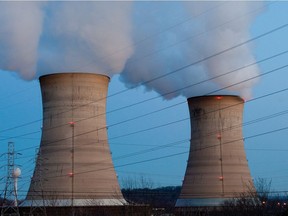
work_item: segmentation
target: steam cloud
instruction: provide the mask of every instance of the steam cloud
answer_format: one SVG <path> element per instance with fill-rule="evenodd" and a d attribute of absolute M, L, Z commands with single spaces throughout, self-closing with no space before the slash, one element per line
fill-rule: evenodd
<path fill-rule="evenodd" d="M 121 72 L 127 59 L 132 54 L 131 39 L 131 10 L 132 2 L 71 2 L 67 1 L 61 2 L 0 2 L 0 20 L 1 24 L 0 37 L 0 55 L 1 57 L 0 68 L 4 70 L 15 71 L 19 72 L 24 79 L 28 79 L 45 74 L 60 72 L 92 72 L 110 75 Z"/>
<path fill-rule="evenodd" d="M 125 62 L 132 52 L 131 41 L 131 23 L 130 25 L 131 16 L 132 2 L 104 2 L 56 2 L 49 5 L 50 17 L 47 21 L 43 39 L 43 44 L 40 44 L 40 50 L 44 51 L 40 53 L 39 66 L 39 71 L 45 74 L 58 71 L 79 72 L 77 71 L 102 73 L 111 76 L 115 73 L 119 73 L 123 69 Z"/>
<path fill-rule="evenodd" d="M 240 85 L 232 85 L 260 74 L 257 65 L 233 73 L 190 88 L 185 87 L 220 75 L 254 62 L 255 60 L 249 43 L 197 64 L 178 70 L 180 68 L 250 39 L 249 29 L 256 14 L 251 12 L 262 6 L 262 2 L 202 2 L 198 1 L 174 2 L 160 2 L 132 1 L 130 2 L 0 2 L 0 69 L 19 72 L 22 78 L 29 80 L 41 75 L 58 72 L 92 72 L 106 74 L 110 76 L 116 73 L 121 73 L 121 80 L 125 82 L 128 87 L 144 84 L 147 90 L 154 90 L 163 95 L 168 99 L 180 95 L 188 97 L 206 94 L 216 89 L 230 86 L 229 92 L 236 93 L 249 98 L 252 85 L 258 80 L 250 81 Z M 173 71 L 177 72 L 151 82 L 145 82 Z M 226 94 L 228 90 L 216 93 Z"/>
<path fill-rule="evenodd" d="M 204 58 L 236 45 L 250 38 L 249 29 L 255 14 L 250 12 L 262 7 L 262 2 L 251 2 L 247 1 L 235 2 L 210 2 L 188 1 L 180 3 L 162 2 L 152 3 L 146 2 L 138 3 L 136 11 L 138 17 L 134 18 L 134 22 L 133 39 L 138 38 L 150 32 L 160 31 L 167 26 L 176 26 L 154 37 L 148 38 L 142 43 L 135 47 L 133 55 L 128 59 L 121 77 L 128 86 L 138 85 L 154 78 L 160 77 L 173 71 L 177 71 L 171 75 L 145 84 L 148 90 L 152 89 L 169 99 L 181 94 L 187 97 L 206 94 L 225 87 L 230 86 L 229 91 L 250 98 L 251 88 L 257 80 L 252 80 L 241 85 L 232 85 L 255 76 L 259 74 L 258 65 L 237 71 L 229 75 L 220 77 L 209 82 L 204 82 L 200 85 L 189 88 L 183 88 L 203 81 L 204 81 L 236 69 L 256 61 L 251 51 L 251 44 L 247 44 L 202 62 L 178 71 L 177 70 L 182 67 L 198 61 Z M 185 14 L 187 18 L 181 25 L 177 25 L 179 14 Z M 148 19 L 141 25 L 139 24 L 143 22 L 141 18 L 145 15 Z M 228 93 L 228 90 L 217 92 L 217 94 L 223 94 Z M 156 12 L 151 10 L 152 6 L 159 10 Z"/>
<path fill-rule="evenodd" d="M 15 71 L 19 72 L 23 79 L 32 79 L 36 70 L 37 56 L 38 56 L 37 51 L 39 41 L 42 30 L 42 25 L 43 17 L 42 8 L 45 4 L 42 2 L 5 2 L 1 1 L 0 6 L 0 69 L 11 71 Z"/>

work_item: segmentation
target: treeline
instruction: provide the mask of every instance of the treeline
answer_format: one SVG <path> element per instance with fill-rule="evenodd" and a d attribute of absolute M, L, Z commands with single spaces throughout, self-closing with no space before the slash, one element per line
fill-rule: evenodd
<path fill-rule="evenodd" d="M 180 186 L 176 186 L 153 188 L 153 184 L 148 184 L 144 181 L 146 187 L 138 188 L 134 185 L 128 189 L 123 189 L 122 192 L 124 197 L 130 204 L 141 205 L 149 205 L 152 209 L 153 215 L 163 215 L 163 214 L 181 216 L 288 216 L 288 194 L 278 194 L 278 195 L 271 191 L 271 182 L 264 179 L 257 179 L 254 183 L 256 190 L 247 184 L 247 190 L 248 191 L 234 195 L 238 198 L 232 198 L 228 200 L 220 206 L 214 207 L 198 207 L 200 208 L 193 207 L 175 208 L 175 204 L 180 194 L 181 188 Z M 155 209 L 160 213 L 156 214 Z"/>
<path fill-rule="evenodd" d="M 176 201 L 179 196 L 181 190 L 181 186 L 167 186 L 169 187 L 149 188 L 140 188 L 126 189 L 122 189 L 122 192 L 124 197 L 129 203 L 134 204 L 144 204 L 149 205 L 154 208 L 174 208 Z"/>

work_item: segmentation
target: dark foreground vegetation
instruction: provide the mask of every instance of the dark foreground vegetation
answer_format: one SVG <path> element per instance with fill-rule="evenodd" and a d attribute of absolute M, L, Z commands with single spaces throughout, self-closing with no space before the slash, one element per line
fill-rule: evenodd
<path fill-rule="evenodd" d="M 248 187 L 247 192 L 237 195 L 238 198 L 229 200 L 219 207 L 211 208 L 175 208 L 176 201 L 180 193 L 181 187 L 167 187 L 152 189 L 141 189 L 123 190 L 124 197 L 132 203 L 138 203 L 145 204 L 151 207 L 152 211 L 151 215 L 180 216 L 288 216 L 288 195 L 275 195 L 270 192 L 270 187 L 271 183 L 262 182 L 261 185 L 258 181 L 257 184 L 259 190 L 261 186 L 261 193 L 257 193 Z"/>
<path fill-rule="evenodd" d="M 288 216 L 288 194 L 284 194 L 278 195 L 270 191 L 271 183 L 263 180 L 259 180 L 254 182 L 257 192 L 251 187 L 247 187 L 247 191 L 245 193 L 234 195 L 238 198 L 227 200 L 222 206 L 210 208 L 175 208 L 175 203 L 180 193 L 181 187 L 168 187 L 152 188 L 154 187 L 131 188 L 123 189 L 122 192 L 129 204 L 122 206 L 112 206 L 78 207 L 59 207 L 25 208 L 18 208 L 13 207 L 5 210 L 5 213 L 0 215 L 3 216 L 7 215 L 26 216 Z M 4 200 L 0 200 L 1 204 Z"/>
<path fill-rule="evenodd" d="M 129 189 L 124 189 L 123 188 L 122 193 L 125 199 L 132 204 L 143 204 L 148 205 L 154 208 L 160 208 L 173 209 L 175 205 L 177 199 L 179 195 L 181 190 L 180 186 L 177 187 L 164 187 L 151 189 L 147 188 Z"/>

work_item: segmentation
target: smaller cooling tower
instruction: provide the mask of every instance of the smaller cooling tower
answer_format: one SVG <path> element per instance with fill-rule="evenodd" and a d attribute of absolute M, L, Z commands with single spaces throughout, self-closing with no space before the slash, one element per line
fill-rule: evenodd
<path fill-rule="evenodd" d="M 242 117 L 244 101 L 239 96 L 206 96 L 189 98 L 188 100 L 191 122 L 191 136 L 189 157 L 186 171 L 180 196 L 176 203 L 176 207 L 186 207 L 219 206 L 226 200 L 232 198 L 237 198 L 239 194 L 248 190 L 248 187 L 253 188 L 252 182 L 245 153 L 242 132 Z"/>
<path fill-rule="evenodd" d="M 113 165 L 107 138 L 106 119 L 106 100 L 109 77 L 102 75 L 82 73 L 66 73 L 62 74 L 53 74 L 40 77 L 40 82 L 42 94 L 43 108 L 43 123 L 41 143 L 34 173 L 26 199 L 22 206 L 79 206 L 94 205 L 123 205 L 125 202 L 121 193 L 117 178 Z"/>

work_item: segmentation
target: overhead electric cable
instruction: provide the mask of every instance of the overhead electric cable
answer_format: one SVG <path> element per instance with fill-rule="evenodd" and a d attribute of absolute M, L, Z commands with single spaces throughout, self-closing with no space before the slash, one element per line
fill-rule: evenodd
<path fill-rule="evenodd" d="M 116 168 L 129 166 L 139 164 L 163 159 L 177 156 L 190 153 L 189 152 L 189 151 L 182 151 L 184 152 L 180 152 L 163 156 L 157 157 L 129 163 L 118 165 L 111 167 L 100 169 L 93 169 L 85 171 L 77 172 L 79 173 L 74 173 L 74 175 L 79 175 L 92 172 L 97 172 L 104 171 L 104 170 Z M 243 140 L 245 140 L 255 138 L 261 136 L 267 135 L 269 134 L 278 132 L 288 130 L 288 126 L 284 127 L 268 131 L 245 137 L 240 139 L 231 140 L 220 144 L 216 144 L 204 147 L 196 148 L 192 150 L 191 148 L 190 151 L 199 151 L 206 149 L 218 147 L 220 145 L 226 145 Z M 54 178 L 66 176 L 67 175 L 54 175 L 52 176 L 46 177 L 46 179 L 50 178 Z"/>
<path fill-rule="evenodd" d="M 288 23 L 285 24 L 277 27 L 264 33 L 245 41 L 233 46 L 211 55 L 203 58 L 172 71 L 167 73 L 160 76 L 155 77 L 140 84 L 143 85 L 150 83 L 154 81 L 170 75 L 187 68 L 200 63 L 207 60 L 227 52 L 243 45 L 271 34 L 275 32 L 283 29 L 288 27 Z M 98 101 L 105 100 L 108 98 L 121 94 L 130 90 L 131 89 L 126 89 L 124 90 L 123 90 L 107 96 L 107 97 L 100 99 L 99 100 L 90 102 L 83 105 L 76 106 L 67 111 L 63 111 L 59 113 L 58 113 L 54 115 L 59 115 L 83 107 L 87 106 L 94 103 Z M 145 100 L 134 104 L 138 104 L 146 102 L 148 100 Z M 124 108 L 133 106 L 131 105 L 127 106 L 124 107 Z M 139 86 L 136 86 L 132 88 L 133 89 Z M 35 121 L 41 121 L 42 119 L 38 120 Z M 117 111 L 121 109 L 116 109 Z"/>
<path fill-rule="evenodd" d="M 216 79 L 246 68 L 272 59 L 288 53 L 288 50 L 286 50 L 260 60 L 241 67 L 227 72 L 202 81 L 197 82 L 179 89 L 154 97 L 138 102 L 109 111 L 83 119 L 84 120 L 78 120 L 74 122 L 78 122 L 89 119 L 106 114 L 108 114 L 128 108 L 137 105 L 168 95 L 189 88 L 199 85 L 212 80 Z M 1 133 L 15 129 L 23 127 L 28 126 L 35 123 L 41 122 L 44 118 L 42 119 L 36 120 L 17 126 L 5 129 L 0 131 Z M 174 105 L 169 106 L 168 108 L 173 107 L 187 102 L 185 100 L 184 102 L 178 103 Z M 139 118 L 145 116 L 150 115 L 148 114 L 143 114 L 145 115 L 141 116 Z M 130 119 L 133 120 L 137 119 L 139 117 L 137 117 Z M 61 113 L 60 114 L 68 112 L 69 111 L 65 111 Z M 154 111 L 156 112 L 151 112 L 151 114 L 157 112 L 159 111 Z M 124 122 L 131 121 L 129 120 L 125 121 L 122 122 Z M 162 110 L 167 109 L 167 108 L 163 108 L 165 109 L 160 109 Z M 64 125 L 58 125 L 60 126 L 58 127 L 62 126 Z M 94 102 L 95 101 L 91 102 L 94 103 Z"/>
<path fill-rule="evenodd" d="M 122 136 L 113 137 L 108 140 L 110 140 L 118 138 L 132 134 L 143 132 L 161 127 L 163 127 L 171 124 L 176 123 L 187 120 L 190 118 L 185 118 L 183 119 L 168 123 L 152 127 L 142 130 L 136 131 L 128 134 L 120 135 Z M 263 95 L 259 97 L 251 99 L 245 103 L 247 103 L 256 100 L 273 95 L 283 92 L 288 90 L 288 88 L 286 88 L 264 95 Z M 79 134 L 78 134 L 74 136 L 79 136 L 94 132 L 98 130 L 104 129 L 105 128 L 100 128 L 98 129 L 89 131 Z M 70 137 L 66 138 L 65 138 L 54 141 L 51 141 L 50 144 L 55 143 L 68 139 L 72 138 Z M 24 134 L 24 136 L 35 133 L 39 133 L 41 131 L 36 131 L 38 132 L 33 132 L 26 134 Z M 274 73 L 276 69 L 266 72 L 267 75 L 273 71 Z M 9 139 L 21 136 L 23 135 L 18 135 L 20 136 L 8 137 L 10 138 Z M 283 67 L 287 67 L 288 65 L 280 67 L 280 69 L 283 69 Z M 7 140 L 9 138 L 5 139 L 0 140 L 0 141 Z M 236 86 L 239 83 L 235 83 Z M 34 147 L 30 147 L 28 149 L 32 148 Z M 243 82 L 242 80 L 241 82 Z"/>

